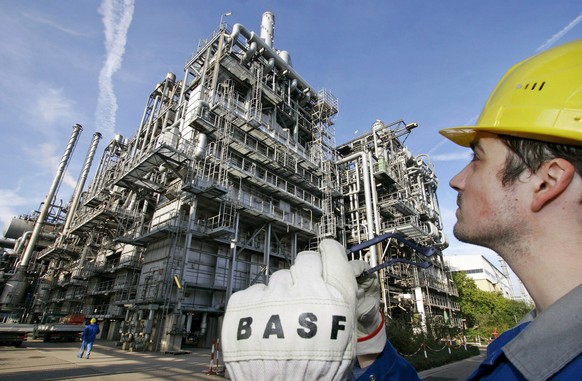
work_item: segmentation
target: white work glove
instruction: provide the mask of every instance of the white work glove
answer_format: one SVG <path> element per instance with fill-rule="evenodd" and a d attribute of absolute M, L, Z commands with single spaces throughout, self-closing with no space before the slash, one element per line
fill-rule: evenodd
<path fill-rule="evenodd" d="M 380 287 L 377 274 L 374 273 L 358 278 L 357 327 L 357 355 L 376 354 L 382 352 L 387 340 L 384 317 L 383 313 L 380 310 Z M 355 260 L 349 262 L 353 269 L 356 278 L 370 267 L 367 262 L 359 260 Z"/>
<path fill-rule="evenodd" d="M 258 284 L 233 294 L 228 303 L 222 327 L 222 345 L 224 360 L 232 380 L 274 380 L 343 380 L 347 378 L 351 370 L 355 356 L 356 331 L 355 314 L 357 285 L 352 268 L 348 263 L 345 248 L 336 241 L 327 239 L 321 242 L 319 252 L 305 251 L 298 254 L 294 265 L 288 270 L 279 270 L 272 275 L 268 285 Z"/>

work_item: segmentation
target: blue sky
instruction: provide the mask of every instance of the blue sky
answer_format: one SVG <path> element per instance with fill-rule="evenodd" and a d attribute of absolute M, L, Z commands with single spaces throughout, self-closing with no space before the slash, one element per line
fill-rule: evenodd
<path fill-rule="evenodd" d="M 414 154 L 427 153 L 432 157 L 440 183 L 438 194 L 445 227 L 452 245 L 445 254 L 482 253 L 492 256 L 487 250 L 459 243 L 452 237 L 456 193 L 448 187 L 448 180 L 468 162 L 469 152 L 444 140 L 436 131 L 445 127 L 474 123 L 493 87 L 511 65 L 545 48 L 582 37 L 582 4 L 578 1 L 491 0 L 487 1 L 428 1 L 412 0 L 360 1 L 328 0 L 262 1 L 178 0 L 154 1 L 0 0 L 0 35 L 4 36 L 0 48 L 0 155 L 2 166 L 0 180 L 0 225 L 4 226 L 12 217 L 37 209 L 47 193 L 75 123 L 83 125 L 84 129 L 58 196 L 64 203 L 68 202 L 84 161 L 93 133 L 97 130 L 104 134 L 95 159 L 94 168 L 108 142 L 116 132 L 128 138 L 136 131 L 147 99 L 156 84 L 170 71 L 182 79 L 184 64 L 195 51 L 200 40 L 208 37 L 218 26 L 222 14 L 233 12 L 223 19 L 230 25 L 239 23 L 259 33 L 262 14 L 268 10 L 275 15 L 275 48 L 289 51 L 295 68 L 314 88 L 330 90 L 339 100 L 339 113 L 336 119 L 336 138 L 338 145 L 367 130 L 377 118 L 387 123 L 401 119 L 420 124 L 405 142 Z M 109 3 L 114 4 L 113 12 L 107 12 Z"/>

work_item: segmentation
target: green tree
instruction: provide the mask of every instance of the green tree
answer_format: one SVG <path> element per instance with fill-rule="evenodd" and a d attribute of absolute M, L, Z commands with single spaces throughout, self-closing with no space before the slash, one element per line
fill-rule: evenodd
<path fill-rule="evenodd" d="M 469 278 L 464 272 L 455 272 L 453 277 L 459 292 L 459 301 L 461 312 L 461 317 L 466 320 L 468 339 L 472 339 L 478 335 L 485 338 L 490 338 L 495 330 L 500 333 L 515 325 L 532 307 L 523 302 L 507 299 L 497 292 L 489 292 L 481 290 L 477 287 L 473 279 Z"/>

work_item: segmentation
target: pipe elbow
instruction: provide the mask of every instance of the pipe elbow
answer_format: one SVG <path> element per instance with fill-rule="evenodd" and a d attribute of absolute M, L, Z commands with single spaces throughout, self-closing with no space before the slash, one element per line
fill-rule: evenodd
<path fill-rule="evenodd" d="M 290 87 L 290 91 L 293 92 L 297 89 L 298 84 L 297 79 L 293 79 L 291 82 Z"/>
<path fill-rule="evenodd" d="M 303 90 L 303 95 L 299 103 L 302 106 L 306 105 L 311 99 L 312 93 L 311 95 L 311 91 L 309 88 L 307 88 Z"/>
<path fill-rule="evenodd" d="M 202 116 L 203 112 L 206 108 L 207 111 L 210 107 L 209 104 L 205 101 L 204 100 L 200 100 L 198 104 L 197 115 L 198 116 Z"/>
<path fill-rule="evenodd" d="M 233 26 L 232 31 L 232 32 L 229 37 L 229 43 L 235 44 L 234 43 L 238 38 L 239 35 L 241 31 L 242 25 L 238 23 L 237 23 Z"/>
<path fill-rule="evenodd" d="M 275 59 L 271 57 L 272 58 L 269 58 L 267 65 L 265 67 L 268 72 L 272 72 L 275 67 Z"/>
<path fill-rule="evenodd" d="M 206 134 L 202 133 L 201 133 L 196 137 L 195 141 L 195 145 L 194 156 L 199 159 L 202 158 L 206 151 L 207 143 L 207 138 Z"/>
<path fill-rule="evenodd" d="M 256 42 L 252 42 L 249 47 L 247 51 L 244 55 L 242 61 L 244 63 L 246 63 L 250 61 L 256 53 L 257 49 L 257 44 Z"/>

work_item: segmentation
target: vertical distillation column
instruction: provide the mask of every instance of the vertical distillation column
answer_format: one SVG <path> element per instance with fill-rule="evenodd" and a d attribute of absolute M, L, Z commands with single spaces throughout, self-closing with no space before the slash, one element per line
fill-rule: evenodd
<path fill-rule="evenodd" d="M 335 133 L 332 118 L 338 113 L 338 99 L 324 89 L 318 93 L 317 103 L 315 108 L 314 125 L 315 144 L 314 149 L 322 166 L 323 175 L 322 180 L 322 190 L 323 214 L 319 230 L 318 240 L 325 238 L 335 238 L 337 233 L 336 229 L 337 225 L 333 205 L 333 193 L 339 185 L 334 182 L 337 177 L 337 158 L 335 152 Z"/>
<path fill-rule="evenodd" d="M 227 183 L 228 165 L 228 146 L 231 130 L 230 121 L 223 117 L 216 118 L 217 140 L 211 144 L 211 154 L 215 156 L 208 168 L 204 169 L 208 171 L 208 178 L 213 180 L 213 182 L 221 186 L 226 187 Z M 218 78 L 220 69 L 220 62 L 222 58 L 225 45 L 224 41 L 226 37 L 225 29 L 221 26 L 216 52 L 214 58 L 214 64 L 210 86 L 211 93 L 211 105 L 215 105 L 221 101 L 218 91 Z M 234 105 L 234 86 L 231 82 L 227 81 L 221 85 L 224 91 L 223 104 L 221 106 L 225 108 L 227 112 L 231 112 L 231 109 Z M 203 76 L 201 82 L 202 92 L 207 85 L 205 82 L 207 75 L 206 71 L 210 71 L 209 63 L 211 62 L 210 56 L 212 48 L 208 47 L 207 54 L 205 59 Z"/>
<path fill-rule="evenodd" d="M 254 80 L 252 86 L 252 98 L 250 104 L 250 118 L 260 121 L 262 112 L 262 104 L 261 100 L 262 94 L 262 87 L 263 65 L 258 61 L 252 61 L 251 68 Z"/>

